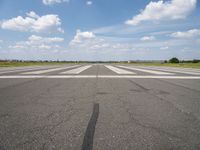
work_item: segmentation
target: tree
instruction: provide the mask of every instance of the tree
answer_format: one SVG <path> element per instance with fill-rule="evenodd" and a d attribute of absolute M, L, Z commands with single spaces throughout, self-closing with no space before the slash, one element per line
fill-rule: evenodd
<path fill-rule="evenodd" d="M 200 61 L 200 60 L 195 59 L 191 62 L 194 63 L 199 63 Z"/>
<path fill-rule="evenodd" d="M 170 63 L 179 63 L 180 62 L 178 58 L 174 57 L 170 59 L 169 62 Z"/>
<path fill-rule="evenodd" d="M 164 59 L 164 63 L 167 63 L 169 61 L 165 60 Z"/>

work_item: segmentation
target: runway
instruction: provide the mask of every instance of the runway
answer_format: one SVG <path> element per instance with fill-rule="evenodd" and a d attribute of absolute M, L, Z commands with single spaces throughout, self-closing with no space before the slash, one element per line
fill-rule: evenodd
<path fill-rule="evenodd" d="M 139 66 L 119 64 L 70 64 L 68 65 L 42 66 L 28 67 L 6 68 L 0 68 L 0 149 L 46 149 L 44 150 L 55 149 L 79 150 L 83 149 L 104 150 L 144 150 L 148 149 L 152 150 L 179 149 L 183 150 L 194 149 L 200 149 L 200 69 L 146 66 Z"/>
<path fill-rule="evenodd" d="M 120 65 L 111 65 L 107 64 L 105 65 L 84 65 L 52 66 L 45 67 L 40 66 L 34 67 L 28 67 L 5 69 L 0 69 L 0 78 L 4 79 L 9 78 L 153 78 L 186 79 L 199 79 L 200 77 L 200 69 L 179 68 L 159 67 L 146 67 L 142 66 Z M 95 66 L 100 66 L 103 71 L 98 72 L 97 74 L 94 70 L 94 72 L 91 71 L 97 67 Z"/>

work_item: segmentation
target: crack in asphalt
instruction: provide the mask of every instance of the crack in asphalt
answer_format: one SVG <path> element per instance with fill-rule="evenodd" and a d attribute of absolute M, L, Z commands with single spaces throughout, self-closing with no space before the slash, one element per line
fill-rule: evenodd
<path fill-rule="evenodd" d="M 190 88 L 182 85 L 176 84 L 172 82 L 166 81 L 167 80 L 156 79 L 162 82 L 164 82 L 170 85 L 172 85 L 180 87 L 194 92 L 194 91 L 199 93 L 200 91 L 200 90 Z"/>
<path fill-rule="evenodd" d="M 118 98 L 117 100 L 121 102 L 125 107 L 123 107 L 128 114 L 132 121 L 132 122 L 141 127 L 153 130 L 160 134 L 164 134 L 171 137 L 182 140 L 182 141 L 186 142 L 188 140 L 183 139 L 183 138 L 171 133 L 165 131 L 160 128 L 149 125 L 151 124 L 147 124 L 141 123 L 142 122 L 138 119 L 136 119 L 131 111 L 127 106 L 131 106 L 127 103 L 129 102 L 126 102 L 120 99 L 123 97 L 121 96 L 118 94 L 117 93 Z M 139 87 L 146 91 L 148 91 L 147 89 L 140 85 L 141 86 L 137 86 Z M 114 87 L 111 83 L 111 86 L 115 92 L 115 85 Z M 133 81 L 132 83 L 134 83 Z M 138 85 L 137 83 L 136 85 Z"/>
<path fill-rule="evenodd" d="M 165 99 L 156 94 L 155 93 L 155 92 L 151 90 L 146 90 L 148 91 L 144 91 L 146 92 L 152 96 L 159 98 L 157 99 L 159 100 L 167 103 L 173 107 L 179 112 L 185 114 L 183 115 L 187 115 L 191 117 L 195 120 L 199 122 L 200 121 L 198 117 L 196 117 L 193 113 L 185 111 L 179 107 L 179 106 L 174 104 L 168 100 Z M 138 84 L 139 86 L 139 84 L 131 80 L 131 84 L 132 83 L 138 86 Z M 142 85 L 141 85 L 138 87 L 142 87 Z M 143 87 L 142 89 L 144 89 Z"/>

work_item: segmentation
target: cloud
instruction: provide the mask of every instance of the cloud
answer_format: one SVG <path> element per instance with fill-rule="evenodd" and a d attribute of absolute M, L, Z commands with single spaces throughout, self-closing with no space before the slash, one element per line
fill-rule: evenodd
<path fill-rule="evenodd" d="M 78 31 L 77 29 L 76 34 L 74 37 L 74 38 L 70 43 L 70 45 L 73 45 L 78 43 L 82 43 L 83 41 L 91 39 L 96 37 L 94 33 L 92 32 L 87 31 L 83 32 L 82 33 L 79 29 Z"/>
<path fill-rule="evenodd" d="M 152 36 L 145 36 L 140 39 L 138 42 L 138 38 L 125 38 L 121 37 L 121 38 L 117 37 L 103 36 L 97 35 L 97 34 L 91 37 L 92 36 L 87 36 L 83 38 L 79 38 L 79 34 L 82 33 L 87 33 L 94 34 L 93 32 L 85 31 L 87 32 L 82 32 L 79 30 L 77 30 L 77 33 L 69 45 L 69 49 L 72 50 L 84 51 L 89 53 L 90 52 L 100 53 L 100 52 L 104 53 L 108 53 L 111 55 L 115 55 L 115 53 L 125 54 L 129 55 L 128 52 L 131 53 L 137 53 L 141 52 L 141 50 L 147 51 L 149 50 L 148 54 L 153 53 L 159 53 L 159 50 L 166 50 L 170 53 L 174 53 L 180 50 L 181 47 L 186 46 L 191 47 L 195 44 L 190 42 L 186 40 L 169 39 L 161 38 L 158 40 L 156 40 L 156 37 Z M 109 53 L 111 51 L 114 53 Z M 175 52 L 173 51 L 171 50 L 175 50 Z M 148 42 L 143 42 L 146 41 Z M 155 50 L 157 51 L 152 51 Z"/>
<path fill-rule="evenodd" d="M 8 48 L 13 49 L 22 49 L 27 48 L 23 45 L 18 43 L 17 44 L 8 46 Z"/>
<path fill-rule="evenodd" d="M 160 47 L 160 50 L 166 50 L 170 48 L 167 46 L 163 46 L 165 47 Z"/>
<path fill-rule="evenodd" d="M 51 49 L 52 47 L 48 45 L 42 44 L 41 46 L 40 44 L 38 48 L 41 49 Z"/>
<path fill-rule="evenodd" d="M 10 45 L 9 48 L 14 49 L 46 49 L 57 48 L 60 47 L 56 44 L 59 43 L 60 43 L 64 41 L 64 39 L 63 38 L 55 37 L 44 37 L 33 35 L 31 35 L 28 39 L 27 41 L 23 41 L 17 42 L 13 45 Z"/>
<path fill-rule="evenodd" d="M 48 5 L 53 5 L 57 3 L 68 2 L 70 1 L 68 0 L 43 0 L 43 4 Z"/>
<path fill-rule="evenodd" d="M 97 36 L 92 32 L 88 31 L 82 32 L 79 30 L 77 30 L 77 32 L 73 39 L 69 44 L 69 48 L 74 50 L 74 49 L 82 51 L 83 50 L 87 51 L 88 52 L 99 52 L 101 51 L 103 53 L 111 50 L 120 51 L 125 51 L 133 49 L 133 44 L 125 43 L 121 43 L 114 41 L 112 41 L 108 38 L 107 40 L 106 37 Z"/>
<path fill-rule="evenodd" d="M 155 40 L 155 37 L 153 36 L 145 36 L 140 39 L 142 41 L 150 41 Z"/>
<path fill-rule="evenodd" d="M 200 29 L 193 29 L 183 32 L 181 32 L 179 31 L 171 34 L 171 37 L 178 38 L 190 38 L 198 36 L 200 36 Z"/>
<path fill-rule="evenodd" d="M 195 8 L 196 6 L 197 0 L 177 0 L 165 1 L 161 0 L 157 2 L 153 2 L 151 1 L 145 8 L 145 9 L 140 12 L 141 13 L 135 16 L 131 19 L 126 21 L 125 24 L 132 25 L 138 25 L 140 22 L 145 21 L 151 21 L 166 20 L 170 20 L 183 19 L 187 17 Z"/>
<path fill-rule="evenodd" d="M 40 17 L 33 11 L 28 12 L 30 13 L 26 13 L 26 15 L 32 18 L 34 18 L 38 19 Z"/>
<path fill-rule="evenodd" d="M 1 28 L 4 29 L 17 31 L 32 32 L 59 32 L 63 33 L 65 31 L 60 27 L 61 25 L 61 21 L 58 15 L 52 14 L 50 14 L 42 16 L 38 16 L 35 12 L 32 11 L 26 14 L 27 16 L 23 18 L 22 16 L 18 16 L 18 17 L 3 21 L 2 22 L 0 25 Z"/>
<path fill-rule="evenodd" d="M 27 40 L 18 42 L 12 45 L 12 49 L 7 49 L 4 52 L 0 51 L 0 58 L 10 58 L 17 59 L 15 58 L 24 59 L 37 59 L 46 60 L 44 59 L 53 60 L 59 59 L 66 60 L 144 60 L 142 59 L 149 60 L 158 59 L 158 60 L 171 58 L 173 56 L 180 56 L 180 58 L 191 58 L 193 59 L 199 56 L 199 45 L 195 44 L 196 41 L 190 42 L 186 39 L 176 39 L 172 38 L 168 39 L 161 39 L 147 42 L 139 41 L 138 42 L 138 38 L 124 38 L 120 37 L 101 36 L 97 34 L 91 38 L 91 36 L 85 36 L 81 40 L 81 42 L 75 43 L 67 46 L 64 42 L 50 42 L 53 41 L 64 41 L 62 40 L 58 40 L 57 37 L 44 37 L 33 35 L 27 38 Z M 186 54 L 181 52 L 183 47 L 187 47 L 191 49 L 191 53 Z M 82 34 L 86 32 L 82 32 L 79 30 Z M 89 33 L 92 31 L 85 31 Z"/>
<path fill-rule="evenodd" d="M 52 43 L 58 42 L 62 42 L 65 40 L 63 38 L 55 37 L 51 38 L 47 37 L 43 37 L 34 35 L 32 35 L 28 38 L 30 42 L 35 43 L 40 43 L 38 44 L 43 43 L 51 43 L 54 42 Z"/>
<path fill-rule="evenodd" d="M 87 1 L 86 4 L 88 5 L 92 5 L 94 3 L 91 1 Z"/>

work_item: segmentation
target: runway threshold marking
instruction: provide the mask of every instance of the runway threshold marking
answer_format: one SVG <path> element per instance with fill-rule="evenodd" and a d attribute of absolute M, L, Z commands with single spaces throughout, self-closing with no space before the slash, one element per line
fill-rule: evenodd
<path fill-rule="evenodd" d="M 42 68 L 44 67 L 33 67 L 31 68 L 26 68 L 20 69 L 16 68 L 15 70 L 1 71 L 0 74 L 10 73 L 17 72 L 28 71 L 37 70 Z"/>
<path fill-rule="evenodd" d="M 85 66 L 78 68 L 67 71 L 59 73 L 61 74 L 78 74 L 84 71 L 85 70 L 90 68 L 91 67 L 93 66 L 91 65 L 87 65 L 89 66 Z"/>
<path fill-rule="evenodd" d="M 151 70 L 138 68 L 132 67 L 123 66 L 119 66 L 119 67 L 127 69 L 139 71 L 153 74 L 160 75 L 172 75 L 175 73 L 164 72 Z"/>
<path fill-rule="evenodd" d="M 155 70 L 170 72 L 179 73 L 185 74 L 196 75 L 200 75 L 200 71 L 199 73 L 197 72 L 188 71 L 182 70 L 177 69 L 177 70 L 170 68 L 166 69 L 168 68 L 161 68 L 151 67 L 147 67 Z"/>
<path fill-rule="evenodd" d="M 105 65 L 105 67 L 113 71 L 118 74 L 136 74 L 133 72 L 122 69 L 112 66 L 108 65 Z"/>
<path fill-rule="evenodd" d="M 88 124 L 84 137 L 83 141 L 82 148 L 81 150 L 92 150 L 93 148 L 93 140 L 95 131 L 95 127 L 98 119 L 99 113 L 99 104 L 97 103 L 96 102 L 93 106 L 93 112 Z"/>
<path fill-rule="evenodd" d="M 72 66 L 62 67 L 50 69 L 45 69 L 37 71 L 28 72 L 20 73 L 23 74 L 42 74 L 51 72 L 55 71 L 58 71 L 66 69 L 74 68 L 79 66 L 81 65 L 74 65 Z"/>
<path fill-rule="evenodd" d="M 90 78 L 103 78 L 107 79 L 112 78 L 116 79 L 119 78 L 123 79 L 123 78 L 140 79 L 200 79 L 200 76 L 144 76 L 146 75 L 142 76 L 140 76 L 134 75 L 136 76 L 126 75 L 31 75 L 27 76 L 23 75 L 18 75 L 20 76 L 0 76 L 0 79 L 27 79 L 36 78 L 53 79 L 67 79 L 67 78 L 71 79 L 75 79 Z"/>
<path fill-rule="evenodd" d="M 153 67 L 156 68 L 160 69 L 158 68 L 163 69 L 175 70 L 182 71 L 191 72 L 200 73 L 200 69 L 191 68 L 187 68 L 173 67 L 162 67 L 150 66 L 152 69 Z"/>

